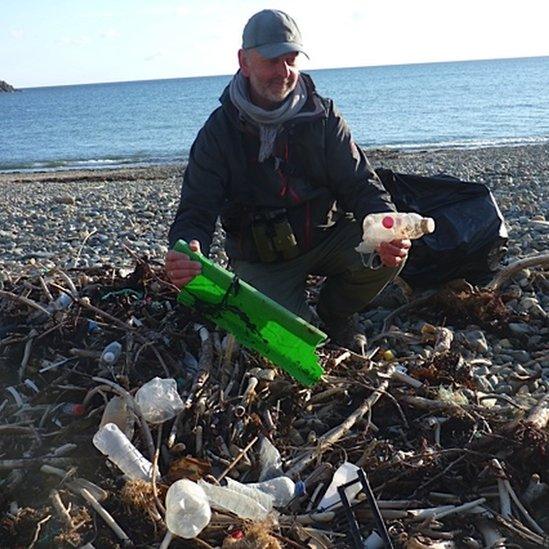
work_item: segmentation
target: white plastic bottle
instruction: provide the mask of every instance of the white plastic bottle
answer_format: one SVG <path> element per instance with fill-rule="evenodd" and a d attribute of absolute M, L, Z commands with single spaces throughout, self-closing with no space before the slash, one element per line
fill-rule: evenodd
<path fill-rule="evenodd" d="M 173 534 L 186 539 L 194 538 L 209 524 L 211 517 L 211 510 L 207 496 L 203 489 L 193 481 L 186 479 L 182 479 L 173 483 L 168 490 L 166 497 L 166 524 L 168 528 Z"/>
<path fill-rule="evenodd" d="M 233 513 L 241 518 L 256 521 L 264 520 L 270 511 L 255 500 L 245 494 L 236 492 L 227 487 L 216 486 L 208 483 L 201 479 L 197 482 L 203 489 L 207 496 L 211 506 L 216 509 Z"/>
<path fill-rule="evenodd" d="M 383 242 L 389 242 L 396 239 L 417 239 L 427 234 L 432 233 L 435 229 L 435 223 L 432 218 L 424 217 L 416 213 L 383 212 L 379 213 L 370 214 L 365 217 L 363 223 L 363 239 L 359 246 L 354 249 L 360 253 L 370 253 L 374 251 L 377 246 Z"/>
<path fill-rule="evenodd" d="M 282 476 L 263 481 L 262 482 L 242 484 L 227 477 L 227 487 L 231 489 L 254 497 L 250 491 L 257 490 L 269 496 L 273 499 L 273 505 L 277 507 L 284 507 L 293 499 L 295 492 L 295 484 L 293 480 L 286 476 Z"/>
<path fill-rule="evenodd" d="M 122 350 L 122 344 L 117 341 L 113 341 L 106 346 L 103 350 L 101 357 L 101 362 L 102 362 L 108 365 L 113 365 L 117 361 L 121 354 Z"/>
<path fill-rule="evenodd" d="M 93 438 L 93 443 L 95 447 L 110 459 L 125 475 L 131 479 L 138 479 L 150 481 L 152 477 L 152 463 L 147 460 L 135 447 L 119 428 L 115 423 L 108 423 L 97 431 Z"/>

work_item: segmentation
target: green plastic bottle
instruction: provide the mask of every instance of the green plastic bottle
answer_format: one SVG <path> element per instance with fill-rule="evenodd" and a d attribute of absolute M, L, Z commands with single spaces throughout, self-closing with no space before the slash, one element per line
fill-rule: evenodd
<path fill-rule="evenodd" d="M 184 253 L 202 265 L 202 272 L 180 290 L 178 301 L 196 310 L 225 330 L 233 334 L 241 344 L 260 353 L 304 385 L 309 386 L 317 382 L 324 372 L 318 361 L 315 351 L 319 344 L 326 339 L 327 335 L 260 292 L 225 269 L 215 264 L 201 254 L 191 250 L 185 241 L 180 240 L 174 245 L 175 250 Z"/>

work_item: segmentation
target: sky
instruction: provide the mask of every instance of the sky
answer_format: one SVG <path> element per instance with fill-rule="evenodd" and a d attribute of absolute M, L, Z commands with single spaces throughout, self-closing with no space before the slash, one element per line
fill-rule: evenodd
<path fill-rule="evenodd" d="M 19 88 L 25 87 L 231 74 L 237 69 L 237 51 L 241 43 L 242 28 L 250 16 L 264 8 L 276 8 L 287 12 L 298 22 L 310 60 L 303 59 L 301 69 L 327 68 L 538 56 L 549 55 L 549 0 L 278 0 L 274 3 L 250 0 L 0 0 L 0 78 Z"/>

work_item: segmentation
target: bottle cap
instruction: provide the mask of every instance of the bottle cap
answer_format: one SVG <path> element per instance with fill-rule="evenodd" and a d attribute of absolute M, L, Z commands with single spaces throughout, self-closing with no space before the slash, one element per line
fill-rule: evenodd
<path fill-rule="evenodd" d="M 115 359 L 115 356 L 113 352 L 109 351 L 108 351 L 103 354 L 103 361 L 109 363 L 113 363 Z"/>
<path fill-rule="evenodd" d="M 425 233 L 429 234 L 434 232 L 435 228 L 435 223 L 434 219 L 430 218 L 423 218 L 421 224 L 423 229 Z"/>
<path fill-rule="evenodd" d="M 394 225 L 394 219 L 390 216 L 385 216 L 382 220 L 382 226 L 387 229 L 391 229 Z"/>

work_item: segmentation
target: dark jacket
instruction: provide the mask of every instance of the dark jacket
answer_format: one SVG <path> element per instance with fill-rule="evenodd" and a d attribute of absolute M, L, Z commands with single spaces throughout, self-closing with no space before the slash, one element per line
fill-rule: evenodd
<path fill-rule="evenodd" d="M 191 149 L 188 165 L 184 174 L 179 207 L 169 233 L 170 248 L 179 239 L 200 241 L 202 253 L 208 253 L 217 217 L 221 215 L 226 234 L 226 251 L 230 258 L 257 261 L 258 257 L 251 231 L 252 216 L 265 210 L 285 208 L 301 253 L 313 248 L 341 218 L 353 216 L 360 224 L 367 213 L 395 210 L 388 194 L 373 171 L 363 151 L 354 144 L 347 125 L 330 100 L 319 96 L 310 77 L 302 73 L 308 89 L 309 97 L 302 111 L 311 111 L 311 116 L 288 121 L 277 136 L 274 156 L 258 163 L 259 140 L 256 129 L 243 121 L 230 100 L 227 87 L 220 99 L 222 105 L 213 112 L 199 133 Z"/>

